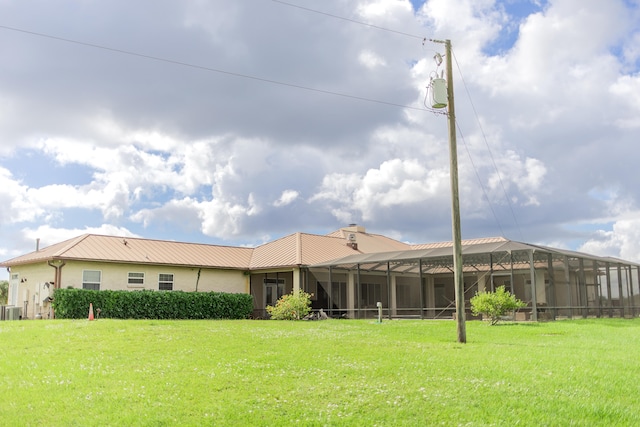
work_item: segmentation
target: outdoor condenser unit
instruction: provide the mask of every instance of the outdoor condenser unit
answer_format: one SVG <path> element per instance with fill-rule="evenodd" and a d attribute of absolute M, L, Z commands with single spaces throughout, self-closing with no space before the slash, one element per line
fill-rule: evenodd
<path fill-rule="evenodd" d="M 21 307 L 6 306 L 5 311 L 5 316 L 6 320 L 20 320 L 21 318 Z"/>

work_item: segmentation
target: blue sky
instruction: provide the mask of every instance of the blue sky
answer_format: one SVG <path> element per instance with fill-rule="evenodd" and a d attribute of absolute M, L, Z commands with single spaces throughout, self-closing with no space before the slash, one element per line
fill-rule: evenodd
<path fill-rule="evenodd" d="M 640 219 L 636 169 L 640 118 L 640 8 L 635 1 L 611 0 L 604 9 L 600 0 L 491 1 L 455 0 L 371 0 L 274 2 L 266 0 L 192 2 L 162 1 L 84 3 L 31 0 L 0 3 L 0 46 L 4 59 L 0 78 L 0 260 L 33 251 L 37 237 L 44 246 L 87 232 L 230 245 L 256 245 L 295 232 L 327 233 L 352 222 L 364 225 L 369 231 L 416 243 L 451 239 L 447 118 L 425 109 L 426 88 L 432 75 L 443 70 L 432 59 L 444 47 L 421 39 L 451 39 L 453 44 L 463 238 L 498 236 L 640 261 Z"/>

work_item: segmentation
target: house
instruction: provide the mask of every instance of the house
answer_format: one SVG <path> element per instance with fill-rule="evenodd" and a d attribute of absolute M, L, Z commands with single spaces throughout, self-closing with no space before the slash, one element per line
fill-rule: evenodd
<path fill-rule="evenodd" d="M 86 234 L 0 263 L 10 271 L 9 306 L 20 307 L 23 318 L 51 317 L 51 298 L 53 289 L 70 287 L 100 290 L 148 290 L 250 293 L 254 298 L 254 318 L 266 317 L 266 306 L 275 304 L 279 297 L 299 288 L 311 294 L 313 309 L 322 309 L 331 316 L 357 318 L 377 316 L 379 302 L 387 317 L 450 318 L 455 311 L 452 242 L 412 245 L 380 235 L 368 233 L 363 226 L 351 225 L 326 235 L 295 233 L 254 248 L 235 247 Z M 503 238 L 487 238 L 463 241 L 464 286 L 466 302 L 479 290 L 492 290 L 503 284 L 528 306 L 517 315 L 529 319 L 587 316 L 634 316 L 640 311 L 640 265 L 621 260 L 511 241 Z"/>

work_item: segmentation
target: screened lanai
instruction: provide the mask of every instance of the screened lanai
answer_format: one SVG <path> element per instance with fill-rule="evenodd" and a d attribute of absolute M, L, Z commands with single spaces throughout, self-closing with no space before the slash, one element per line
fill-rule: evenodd
<path fill-rule="evenodd" d="M 580 317 L 631 317 L 640 314 L 640 265 L 618 259 L 500 239 L 464 243 L 462 252 L 466 317 L 472 319 L 469 301 L 478 291 L 495 289 L 503 285 L 528 305 L 513 315 L 518 320 L 537 320 Z M 313 307 L 335 317 L 365 318 L 377 316 L 380 302 L 384 317 L 393 318 L 412 317 L 416 318 L 451 319 L 455 313 L 455 294 L 453 270 L 453 252 L 450 244 L 440 244 L 419 249 L 369 254 L 357 254 L 310 266 L 303 281 L 306 290 L 314 295 Z"/>

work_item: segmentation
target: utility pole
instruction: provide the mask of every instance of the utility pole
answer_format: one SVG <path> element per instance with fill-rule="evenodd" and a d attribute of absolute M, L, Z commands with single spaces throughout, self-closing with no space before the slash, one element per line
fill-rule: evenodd
<path fill-rule="evenodd" d="M 466 343 L 466 321 L 464 297 L 464 288 L 462 254 L 460 210 L 458 183 L 456 128 L 453 83 L 452 58 L 451 41 L 448 39 L 443 41 L 439 40 L 431 40 L 436 43 L 444 43 L 445 47 L 447 96 L 450 161 L 450 168 L 452 228 L 453 246 L 454 279 L 455 287 L 456 319 L 457 325 L 457 341 L 460 343 Z"/>

